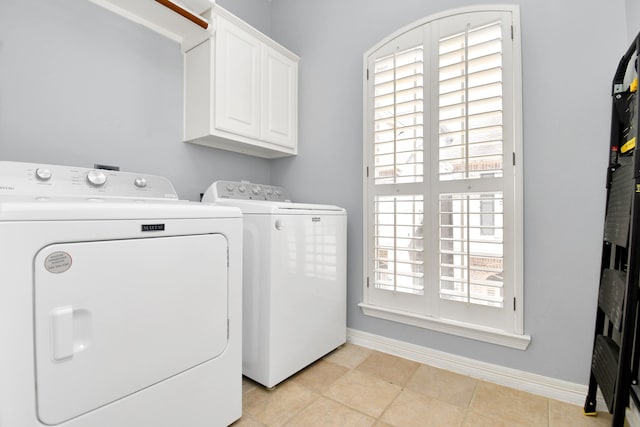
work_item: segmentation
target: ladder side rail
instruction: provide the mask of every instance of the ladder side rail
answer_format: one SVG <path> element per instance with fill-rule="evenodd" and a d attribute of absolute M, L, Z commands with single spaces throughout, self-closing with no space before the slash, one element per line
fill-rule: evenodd
<path fill-rule="evenodd" d="M 634 160 L 634 196 L 632 202 L 629 241 L 628 246 L 629 250 L 627 266 L 627 291 L 624 305 L 623 324 L 621 335 L 621 341 L 614 404 L 612 427 L 624 427 L 625 412 L 629 402 L 629 396 L 631 389 L 631 376 L 633 345 L 635 341 L 636 330 L 635 328 L 638 305 L 638 287 L 640 283 L 640 154 L 637 147 L 633 152 Z M 623 58 L 626 60 L 627 65 L 633 54 L 640 51 L 640 37 L 638 35 Z M 626 64 L 623 73 L 619 68 L 616 79 L 619 84 L 623 81 L 626 70 Z M 636 123 L 630 123 L 637 131 L 639 122 L 636 115 Z M 638 106 L 637 92 L 634 101 L 636 109 Z"/>

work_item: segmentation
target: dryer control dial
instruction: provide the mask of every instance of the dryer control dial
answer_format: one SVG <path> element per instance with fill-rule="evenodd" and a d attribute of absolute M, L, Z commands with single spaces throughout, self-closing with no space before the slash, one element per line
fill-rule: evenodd
<path fill-rule="evenodd" d="M 92 170 L 87 173 L 87 181 L 92 185 L 98 187 L 102 186 L 106 183 L 107 179 L 106 175 L 102 172 L 98 170 Z"/>
<path fill-rule="evenodd" d="M 46 168 L 37 168 L 35 172 L 36 178 L 41 181 L 48 181 L 52 176 L 50 169 Z"/>

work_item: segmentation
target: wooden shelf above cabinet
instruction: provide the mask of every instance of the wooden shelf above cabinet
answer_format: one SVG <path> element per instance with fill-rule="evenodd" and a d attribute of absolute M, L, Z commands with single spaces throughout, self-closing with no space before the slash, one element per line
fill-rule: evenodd
<path fill-rule="evenodd" d="M 130 20 L 147 27 L 180 44 L 184 52 L 205 40 L 210 36 L 207 30 L 210 22 L 201 15 L 215 4 L 212 0 L 185 0 L 181 1 L 163 0 L 89 0 L 92 2 Z"/>

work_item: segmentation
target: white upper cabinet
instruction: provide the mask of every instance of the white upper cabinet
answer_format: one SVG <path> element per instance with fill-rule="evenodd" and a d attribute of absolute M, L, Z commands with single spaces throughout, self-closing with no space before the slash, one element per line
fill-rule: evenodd
<path fill-rule="evenodd" d="M 184 54 L 184 141 L 266 158 L 277 158 L 297 154 L 298 125 L 298 57 L 254 28 L 210 0 L 89 0 L 122 16 L 147 27 L 179 43 Z"/>
<path fill-rule="evenodd" d="M 215 82 L 214 95 L 215 100 L 214 117 L 215 127 L 220 130 L 227 131 L 253 138 L 261 138 L 261 113 L 260 109 L 261 101 L 261 59 L 262 43 L 247 32 L 219 17 L 216 21 L 215 47 Z"/>
<path fill-rule="evenodd" d="M 185 118 L 184 137 L 185 141 L 266 158 L 275 158 L 297 154 L 298 57 L 241 20 L 216 5 L 207 16 L 212 24 L 211 38 L 185 53 Z"/>
<path fill-rule="evenodd" d="M 262 89 L 262 136 L 268 141 L 288 149 L 296 150 L 297 136 L 297 61 L 293 61 L 275 49 L 264 45 L 262 53 L 263 84 Z"/>

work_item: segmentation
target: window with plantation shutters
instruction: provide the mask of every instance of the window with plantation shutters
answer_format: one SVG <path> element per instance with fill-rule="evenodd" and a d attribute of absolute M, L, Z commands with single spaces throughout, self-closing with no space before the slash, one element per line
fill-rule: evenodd
<path fill-rule="evenodd" d="M 477 7 L 458 10 L 422 20 L 389 36 L 365 54 L 365 125 L 364 140 L 365 284 L 362 308 L 366 314 L 520 348 L 529 343 L 522 326 L 522 222 L 521 169 L 516 161 L 521 151 L 521 102 L 518 23 L 519 19 L 517 5 L 498 10 L 485 10 Z"/>

